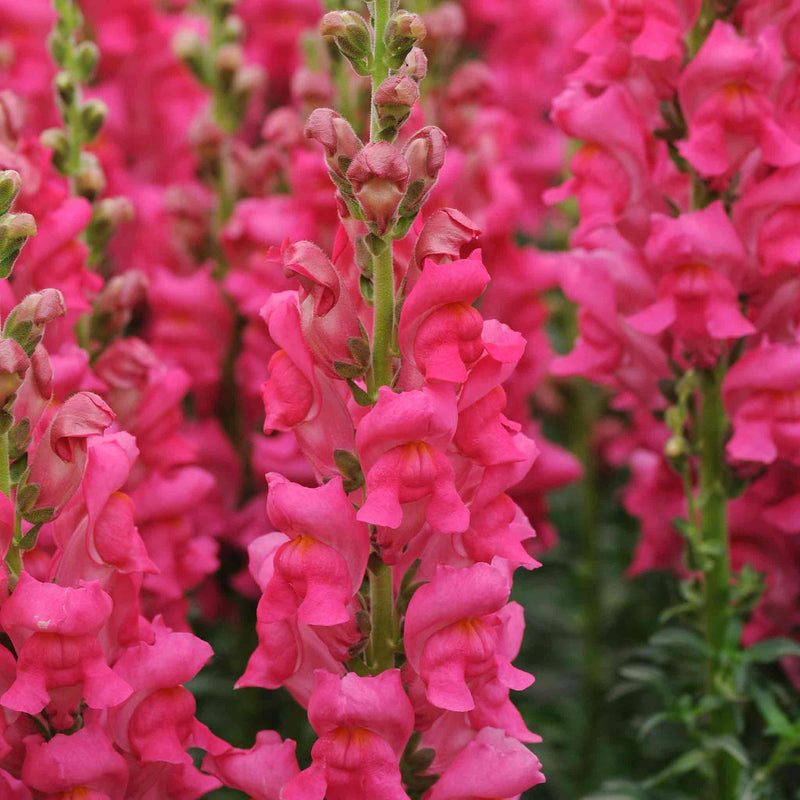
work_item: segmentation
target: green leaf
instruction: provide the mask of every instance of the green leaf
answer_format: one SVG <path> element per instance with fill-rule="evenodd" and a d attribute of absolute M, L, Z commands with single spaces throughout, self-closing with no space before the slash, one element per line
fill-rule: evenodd
<path fill-rule="evenodd" d="M 711 650 L 708 644 L 698 633 L 684 628 L 674 627 L 669 627 L 656 632 L 650 639 L 650 644 L 654 646 L 680 650 L 684 652 L 691 651 L 704 657 L 710 655 Z"/>
<path fill-rule="evenodd" d="M 793 732 L 793 725 L 780 708 L 777 701 L 773 695 L 768 689 L 757 686 L 753 686 L 750 691 L 754 701 L 759 711 L 767 724 L 766 733 L 778 736 L 784 736 Z"/>
<path fill-rule="evenodd" d="M 649 789 L 674 778 L 690 773 L 698 769 L 707 763 L 711 756 L 711 752 L 703 749 L 695 749 L 687 752 L 680 756 L 667 767 L 645 782 L 644 786 Z"/>
<path fill-rule="evenodd" d="M 784 657 L 793 656 L 800 656 L 800 643 L 794 641 L 787 638 L 775 638 L 759 642 L 745 650 L 743 654 L 743 659 L 749 663 L 758 663 L 762 664 L 774 662 Z"/>
<path fill-rule="evenodd" d="M 713 751 L 724 751 L 730 755 L 743 767 L 748 766 L 750 762 L 747 752 L 741 742 L 735 737 L 731 735 L 724 735 L 713 737 L 705 737 L 703 740 L 704 747 Z"/>

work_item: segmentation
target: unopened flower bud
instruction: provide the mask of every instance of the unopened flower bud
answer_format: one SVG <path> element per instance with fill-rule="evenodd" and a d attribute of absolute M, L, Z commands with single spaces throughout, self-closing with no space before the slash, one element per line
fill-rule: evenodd
<path fill-rule="evenodd" d="M 666 443 L 664 449 L 665 456 L 670 459 L 675 459 L 685 455 L 688 451 L 688 444 L 685 438 L 681 436 L 672 436 Z"/>
<path fill-rule="evenodd" d="M 374 142 L 366 145 L 354 159 L 347 172 L 347 177 L 353 188 L 353 192 L 368 221 L 376 225 L 378 234 L 382 236 L 390 225 L 407 188 L 409 177 L 409 167 L 401 152 L 386 142 Z"/>
<path fill-rule="evenodd" d="M 106 186 L 106 181 L 105 176 L 99 161 L 93 153 L 86 152 L 82 152 L 80 159 L 80 166 L 75 178 L 75 190 L 78 195 L 93 201 L 98 195 L 102 193 Z"/>
<path fill-rule="evenodd" d="M 86 230 L 86 240 L 92 252 L 103 252 L 120 225 L 132 221 L 134 214 L 133 205 L 127 197 L 118 196 L 103 199 L 96 203 L 93 208 L 92 218 Z"/>
<path fill-rule="evenodd" d="M 66 71 L 62 71 L 56 74 L 54 81 L 54 85 L 57 96 L 61 103 L 66 106 L 70 105 L 74 100 L 76 92 L 76 84 L 71 74 Z"/>
<path fill-rule="evenodd" d="M 210 85 L 210 78 L 206 56 L 206 48 L 202 40 L 193 30 L 181 29 L 175 35 L 172 40 L 172 49 L 177 58 L 184 62 L 198 80 L 205 85 Z"/>
<path fill-rule="evenodd" d="M 75 67 L 81 84 L 90 82 L 96 70 L 100 54 L 97 45 L 90 41 L 83 41 L 77 46 L 75 54 Z"/>
<path fill-rule="evenodd" d="M 40 140 L 44 146 L 52 150 L 52 162 L 55 168 L 63 173 L 67 167 L 67 160 L 69 149 L 69 140 L 65 131 L 60 128 L 50 128 L 41 133 Z"/>
<path fill-rule="evenodd" d="M 424 51 L 418 47 L 414 47 L 407 55 L 403 64 L 398 71 L 397 75 L 406 75 L 419 84 L 426 77 L 428 66 L 428 60 Z"/>
<path fill-rule="evenodd" d="M 385 139 L 393 139 L 399 128 L 407 119 L 414 105 L 419 97 L 419 90 L 417 84 L 412 78 L 402 75 L 397 75 L 388 78 L 380 84 L 375 94 L 374 103 L 381 126 L 382 133 Z"/>
<path fill-rule="evenodd" d="M 4 170 L 0 172 L 0 216 L 8 213 L 21 188 L 21 178 L 18 172 L 14 170 Z"/>
<path fill-rule="evenodd" d="M 11 272 L 14 263 L 27 239 L 36 234 L 36 225 L 33 217 L 25 212 L 18 214 L 7 214 L 0 219 L 0 278 L 6 278 Z"/>
<path fill-rule="evenodd" d="M 222 34 L 226 43 L 239 43 L 245 38 L 246 29 L 243 20 L 238 16 L 231 14 L 224 20 Z"/>
<path fill-rule="evenodd" d="M 2 332 L 3 337 L 14 339 L 28 355 L 32 353 L 44 333 L 45 326 L 56 318 L 63 317 L 66 313 L 66 305 L 62 294 L 58 289 L 49 288 L 41 291 L 27 295 L 7 316 Z"/>
<path fill-rule="evenodd" d="M 215 61 L 215 67 L 219 76 L 220 84 L 223 88 L 229 88 L 232 84 L 235 76 L 239 69 L 243 66 L 244 60 L 244 55 L 241 46 L 237 44 L 230 44 L 220 47 L 217 53 Z"/>
<path fill-rule="evenodd" d="M 104 124 L 108 113 L 108 109 L 105 103 L 96 97 L 87 101 L 82 107 L 80 111 L 80 119 L 86 142 L 91 142 L 98 135 Z"/>
<path fill-rule="evenodd" d="M 428 126 L 418 131 L 406 144 L 403 150 L 410 172 L 408 189 L 399 210 L 400 216 L 416 216 L 437 180 L 439 172 L 444 164 L 447 148 L 447 136 L 436 126 Z"/>
<path fill-rule="evenodd" d="M 426 32 L 425 23 L 419 15 L 403 10 L 398 10 L 390 18 L 385 29 L 384 38 L 386 46 L 386 59 L 388 67 L 396 69 L 400 67 L 411 49 L 419 42 L 425 38 Z"/>
<path fill-rule="evenodd" d="M 91 321 L 92 338 L 99 341 L 107 341 L 117 332 L 121 330 L 130 322 L 134 309 L 145 300 L 148 282 L 145 273 L 132 269 L 110 279 L 95 300 Z"/>
<path fill-rule="evenodd" d="M 0 344 L 0 407 L 4 406 L 15 394 L 22 384 L 30 364 L 30 360 L 18 343 L 11 339 L 1 339 Z"/>
<path fill-rule="evenodd" d="M 323 146 L 327 164 L 334 182 L 340 190 L 349 192 L 346 174 L 353 160 L 364 146 L 350 124 L 340 115 L 331 109 L 319 108 L 310 115 L 304 130 L 305 136 L 317 142 Z"/>
<path fill-rule="evenodd" d="M 363 75 L 371 58 L 372 45 L 370 29 L 362 16 L 353 11 L 334 11 L 326 14 L 321 21 L 319 30 L 322 36 L 332 36 L 341 53 L 350 60 L 357 72 Z"/>

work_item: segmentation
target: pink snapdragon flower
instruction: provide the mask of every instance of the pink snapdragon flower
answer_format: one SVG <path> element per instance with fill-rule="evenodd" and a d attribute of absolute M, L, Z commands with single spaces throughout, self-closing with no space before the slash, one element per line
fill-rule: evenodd
<path fill-rule="evenodd" d="M 350 673 L 342 678 L 317 670 L 314 691 L 308 708 L 309 720 L 319 738 L 312 749 L 312 765 L 286 784 L 281 795 L 284 800 L 368 800 L 378 796 L 387 800 L 407 800 L 408 796 L 403 790 L 398 763 L 414 726 L 413 709 L 403 689 L 399 671 L 387 670 L 374 677 L 363 677 Z"/>
<path fill-rule="evenodd" d="M 275 472 L 267 476 L 269 485 L 268 514 L 280 533 L 270 534 L 277 546 L 274 556 L 272 579 L 266 584 L 260 604 L 259 618 L 264 622 L 278 621 L 297 613 L 300 623 L 312 625 L 332 625 L 349 621 L 347 606 L 358 590 L 364 577 L 369 553 L 369 534 L 366 525 L 356 520 L 356 511 L 343 491 L 341 479 L 334 479 L 320 487 L 311 489 L 290 482 Z"/>
<path fill-rule="evenodd" d="M 679 144 L 679 150 L 703 175 L 724 178 L 729 177 L 738 170 L 754 148 L 759 148 L 762 160 L 773 166 L 790 166 L 800 161 L 800 143 L 796 142 L 778 125 L 770 95 L 781 73 L 781 49 L 775 28 L 765 29 L 756 41 L 743 38 L 732 24 L 718 20 L 698 53 L 684 70 L 679 83 L 679 99 L 689 127 L 689 139 Z"/>
<path fill-rule="evenodd" d="M 800 465 L 800 347 L 777 343 L 756 348 L 747 353 L 731 368 L 723 383 L 723 392 L 726 408 L 733 420 L 734 435 L 727 447 L 729 455 L 736 460 L 770 464 L 780 457 Z"/>
<path fill-rule="evenodd" d="M 532 676 L 514 668 L 497 650 L 503 624 L 499 612 L 507 605 L 510 589 L 509 579 L 500 567 L 483 563 L 478 563 L 461 571 L 445 566 L 439 566 L 431 582 L 417 590 L 410 603 L 406 617 L 404 639 L 409 662 L 426 684 L 428 701 L 439 707 L 455 711 L 468 711 L 476 707 L 469 683 L 489 673 L 509 688 L 524 689 L 532 682 Z"/>

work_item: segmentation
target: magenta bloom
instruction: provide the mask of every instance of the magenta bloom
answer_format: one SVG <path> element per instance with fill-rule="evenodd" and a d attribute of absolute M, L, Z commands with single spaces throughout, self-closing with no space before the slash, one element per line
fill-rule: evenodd
<path fill-rule="evenodd" d="M 408 800 L 402 786 L 398 762 L 414 727 L 414 711 L 403 687 L 398 670 L 388 670 L 374 677 L 361 677 L 352 672 L 342 678 L 318 669 L 313 694 L 308 708 L 309 720 L 319 738 L 312 749 L 312 765 L 287 784 L 283 791 L 282 800 L 372 800 L 379 797 L 383 800 Z"/>

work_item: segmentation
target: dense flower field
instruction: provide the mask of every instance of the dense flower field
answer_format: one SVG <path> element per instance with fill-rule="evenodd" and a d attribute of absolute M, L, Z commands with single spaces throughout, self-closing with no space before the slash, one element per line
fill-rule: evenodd
<path fill-rule="evenodd" d="M 800 2 L 778 0 L 0 0 L 0 800 L 514 800 L 799 800 L 800 774 Z"/>

